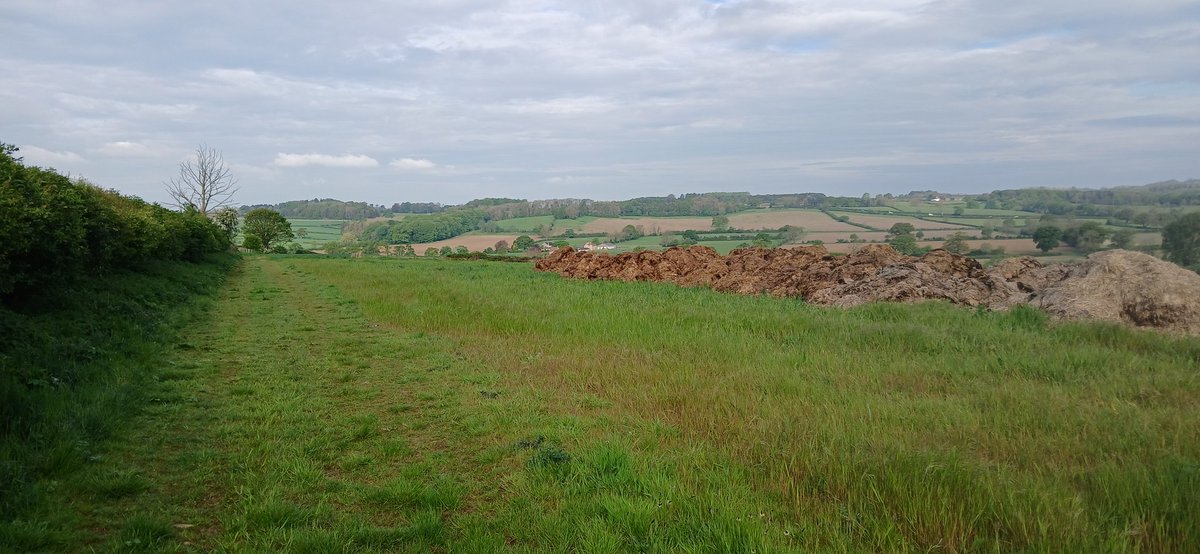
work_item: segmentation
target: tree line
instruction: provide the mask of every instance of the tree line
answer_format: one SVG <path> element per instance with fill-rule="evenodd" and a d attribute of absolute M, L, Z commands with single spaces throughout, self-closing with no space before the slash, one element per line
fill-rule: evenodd
<path fill-rule="evenodd" d="M 488 213 L 479 209 L 452 209 L 440 213 L 418 217 L 407 217 L 402 219 L 377 222 L 367 226 L 360 235 L 360 240 L 367 243 L 388 244 L 409 244 L 433 242 L 450 238 L 478 229 L 481 224 L 490 219 Z"/>

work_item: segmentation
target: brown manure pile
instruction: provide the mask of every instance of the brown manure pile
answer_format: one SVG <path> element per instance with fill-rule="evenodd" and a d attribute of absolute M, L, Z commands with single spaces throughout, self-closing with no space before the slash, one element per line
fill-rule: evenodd
<path fill-rule="evenodd" d="M 872 245 L 846 256 L 835 257 L 819 246 L 784 249 L 745 248 L 723 257 L 711 248 L 700 246 L 609 255 L 562 248 L 534 264 L 536 269 L 574 278 L 637 281 L 660 281 L 742 294 L 767 294 L 780 297 L 799 297 L 816 304 L 844 307 L 879 301 L 945 300 L 957 304 L 1002 309 L 1025 303 L 1040 307 L 1053 315 L 1070 319 L 1098 319 L 1200 335 L 1200 275 L 1144 254 L 1119 250 L 1096 253 L 1082 263 L 1045 265 L 1030 257 L 1007 259 L 986 271 L 976 260 L 937 249 L 920 257 L 904 256 L 886 245 Z"/>

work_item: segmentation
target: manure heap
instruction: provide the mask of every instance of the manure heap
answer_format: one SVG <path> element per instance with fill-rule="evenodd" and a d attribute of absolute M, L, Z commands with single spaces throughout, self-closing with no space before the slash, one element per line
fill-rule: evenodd
<path fill-rule="evenodd" d="M 815 304 L 844 307 L 879 301 L 908 302 L 926 300 L 944 300 L 961 305 L 1005 309 L 1022 303 L 1038 307 L 1059 318 L 1103 320 L 1200 336 L 1200 275 L 1142 253 L 1117 250 L 1096 253 L 1079 263 L 1045 265 L 1030 257 L 1007 259 L 986 271 L 976 260 L 937 249 L 918 258 L 900 254 L 887 245 L 872 244 L 846 256 L 834 257 L 820 245 L 786 249 L 744 248 L 723 257 L 710 247 L 699 246 L 608 255 L 561 248 L 535 264 L 535 269 L 573 278 L 636 281 L 660 281 L 742 294 L 798 297 Z"/>

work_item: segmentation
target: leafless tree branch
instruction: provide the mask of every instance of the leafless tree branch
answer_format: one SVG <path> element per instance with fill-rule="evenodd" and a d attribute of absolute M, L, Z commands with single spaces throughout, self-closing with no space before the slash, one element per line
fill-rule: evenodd
<path fill-rule="evenodd" d="M 186 160 L 180 163 L 178 176 L 166 183 L 167 191 L 180 209 L 191 207 L 206 215 L 211 211 L 228 204 L 239 188 L 230 168 L 226 166 L 221 153 L 215 149 L 202 145 L 195 150 L 195 159 Z"/>

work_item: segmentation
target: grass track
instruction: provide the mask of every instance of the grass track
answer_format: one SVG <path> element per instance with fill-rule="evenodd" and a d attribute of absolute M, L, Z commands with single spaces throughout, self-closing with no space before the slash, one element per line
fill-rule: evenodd
<path fill-rule="evenodd" d="M 63 498 L 90 532 L 74 539 L 106 549 L 165 550 L 674 552 L 867 551 L 1190 551 L 1200 544 L 1200 434 L 1193 417 L 1200 405 L 1197 342 L 1095 325 L 1048 325 L 1037 312 L 978 313 L 940 305 L 880 305 L 845 311 L 811 308 L 795 301 L 725 295 L 658 284 L 567 281 L 517 264 L 431 260 L 351 260 L 255 257 L 234 276 L 208 322 L 181 346 L 156 402 L 101 462 L 62 487 Z"/>

